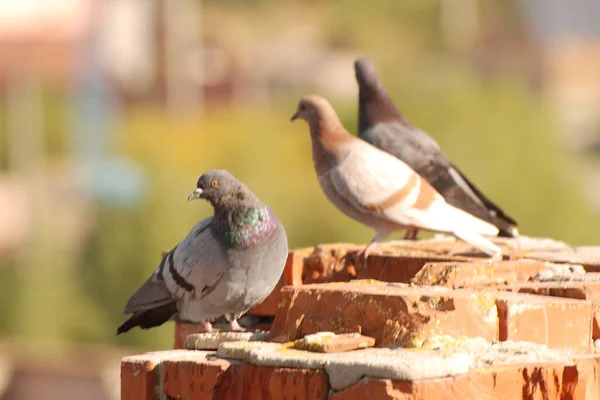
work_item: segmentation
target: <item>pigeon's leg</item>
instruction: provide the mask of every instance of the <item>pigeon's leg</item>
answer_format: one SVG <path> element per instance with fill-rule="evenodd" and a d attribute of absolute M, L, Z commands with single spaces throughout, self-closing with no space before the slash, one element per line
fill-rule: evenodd
<path fill-rule="evenodd" d="M 416 240 L 418 235 L 419 229 L 412 228 L 408 228 L 410 229 L 407 229 L 405 235 L 404 234 L 403 240 Z"/>
<path fill-rule="evenodd" d="M 229 322 L 229 327 L 231 331 L 242 332 L 244 332 L 248 330 L 240 326 L 237 320 L 238 319 L 231 319 Z"/>
<path fill-rule="evenodd" d="M 371 249 L 374 244 L 379 242 L 384 239 L 387 235 L 387 234 L 383 235 L 378 233 L 376 235 L 366 247 L 358 252 L 356 256 L 357 256 L 357 259 L 354 265 L 359 266 L 359 265 L 362 267 L 364 263 L 364 268 L 367 268 L 367 261 L 370 249 Z"/>
<path fill-rule="evenodd" d="M 201 332 L 206 333 L 217 332 L 219 329 L 214 328 L 211 322 L 209 321 L 207 321 L 201 324 Z"/>

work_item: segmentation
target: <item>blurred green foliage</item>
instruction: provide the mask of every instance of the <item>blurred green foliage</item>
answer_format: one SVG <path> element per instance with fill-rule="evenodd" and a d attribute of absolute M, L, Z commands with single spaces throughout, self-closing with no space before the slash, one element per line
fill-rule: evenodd
<path fill-rule="evenodd" d="M 136 330 L 122 337 L 113 336 L 116 328 L 124 319 L 120 312 L 128 297 L 158 265 L 161 252 L 174 246 L 198 220 L 211 214 L 211 207 L 203 202 L 188 203 L 186 199 L 200 174 L 209 169 L 226 168 L 243 181 L 273 209 L 287 227 L 291 248 L 338 241 L 367 243 L 374 233 L 344 216 L 327 201 L 318 186 L 312 164 L 308 131 L 304 122 L 289 123 L 289 116 L 294 112 L 298 97 L 282 96 L 273 108 L 211 108 L 205 116 L 191 115 L 168 116 L 163 109 L 150 106 L 129 107 L 117 129 L 113 153 L 130 156 L 143 166 L 151 185 L 148 197 L 134 209 L 113 209 L 98 204 L 93 213 L 94 229 L 81 256 L 66 256 L 55 243 L 51 225 L 40 221 L 26 258 L 15 260 L 0 270 L 0 331 L 15 336 L 34 337 L 56 343 L 71 341 L 107 342 L 151 348 L 170 348 L 172 341 L 172 324 L 144 332 Z M 392 97 L 410 121 L 431 134 L 456 164 L 488 195 L 519 221 L 522 234 L 557 238 L 573 244 L 592 244 L 597 238 L 594 221 L 598 221 L 583 197 L 579 164 L 560 147 L 553 114 L 541 98 L 512 76 L 483 82 L 460 58 L 441 53 L 436 20 L 437 2 L 432 0 L 417 2 L 381 1 L 368 4 L 357 0 L 340 0 L 322 3 L 309 16 L 326 28 L 329 43 L 356 48 L 373 58 Z M 56 161 L 68 156 L 65 99 L 49 93 L 46 110 L 48 154 Z M 219 4 L 249 19 L 260 17 L 262 11 L 283 6 L 266 2 L 251 2 L 255 9 L 236 0 Z M 356 131 L 356 101 L 331 100 L 349 131 Z M 5 151 L 1 151 L 0 165 L 5 165 Z M 5 131 L 1 131 L 0 143 L 5 143 Z"/>

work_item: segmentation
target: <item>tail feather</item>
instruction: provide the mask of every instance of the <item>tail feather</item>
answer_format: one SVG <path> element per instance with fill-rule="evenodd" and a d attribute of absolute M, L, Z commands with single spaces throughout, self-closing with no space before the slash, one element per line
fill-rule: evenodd
<path fill-rule="evenodd" d="M 130 297 L 122 313 L 129 314 L 135 313 L 143 311 L 155 309 L 163 305 L 171 303 L 173 299 L 164 281 L 159 279 L 156 275 L 153 275 Z"/>
<path fill-rule="evenodd" d="M 515 238 L 519 236 L 519 232 L 517 227 L 515 226 L 508 226 L 510 227 L 505 227 L 499 228 L 499 231 L 498 236 L 501 237 Z"/>
<path fill-rule="evenodd" d="M 502 259 L 502 252 L 500 248 L 484 237 L 472 232 L 467 232 L 459 230 L 452 232 L 455 236 L 464 241 L 470 244 L 474 247 L 490 256 L 495 260 Z"/>
<path fill-rule="evenodd" d="M 176 303 L 174 301 L 155 308 L 136 312 L 117 329 L 117 335 L 124 333 L 137 326 L 138 326 L 142 329 L 148 329 L 154 327 L 159 326 L 168 321 L 171 317 L 177 313 Z"/>

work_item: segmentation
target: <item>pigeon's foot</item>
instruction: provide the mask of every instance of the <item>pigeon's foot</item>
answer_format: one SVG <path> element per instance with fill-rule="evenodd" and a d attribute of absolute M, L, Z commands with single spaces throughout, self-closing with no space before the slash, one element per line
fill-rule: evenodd
<path fill-rule="evenodd" d="M 230 331 L 239 332 L 245 332 L 248 330 L 239 325 L 237 319 L 232 319 L 229 323 L 229 325 Z"/>
<path fill-rule="evenodd" d="M 407 229 L 405 234 L 403 238 L 403 240 L 417 240 L 419 229 Z"/>
<path fill-rule="evenodd" d="M 208 333 L 217 332 L 220 330 L 218 329 L 213 327 L 212 323 L 208 321 L 207 321 L 201 324 L 201 326 L 200 331 L 197 333 Z"/>
<path fill-rule="evenodd" d="M 354 262 L 356 268 L 363 268 L 364 266 L 365 270 L 368 266 L 368 257 L 370 248 L 372 244 L 371 242 L 369 245 L 368 245 L 364 248 L 356 253 L 355 257 Z"/>

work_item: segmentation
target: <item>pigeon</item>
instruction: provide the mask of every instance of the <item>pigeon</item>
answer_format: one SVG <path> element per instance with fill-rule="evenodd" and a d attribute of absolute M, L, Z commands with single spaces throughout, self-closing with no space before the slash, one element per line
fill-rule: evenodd
<path fill-rule="evenodd" d="M 359 253 L 366 259 L 371 245 L 387 237 L 392 232 L 404 229 L 419 229 L 452 234 L 496 259 L 502 258 L 502 251 L 483 235 L 495 236 L 499 232 L 497 227 L 451 205 L 424 179 L 401 160 L 350 134 L 343 126 L 332 106 L 321 96 L 307 96 L 300 100 L 295 114 L 291 118 L 292 122 L 300 117 L 306 121 L 310 129 L 313 163 L 323 192 L 330 201 L 348 216 L 375 230 L 375 238 Z"/>
<path fill-rule="evenodd" d="M 201 324 L 203 332 L 211 332 L 215 330 L 210 322 L 222 316 L 228 320 L 230 329 L 235 331 L 244 330 L 236 320 L 253 306 L 265 299 L 272 291 L 282 275 L 288 253 L 286 230 L 271 210 L 266 206 L 242 183 L 226 170 L 212 170 L 203 174 L 197 181 L 197 187 L 188 198 L 188 201 L 201 198 L 210 202 L 214 210 L 214 215 L 198 222 L 183 240 L 166 254 L 153 274 L 129 299 L 124 309 L 123 314 L 132 314 L 129 319 L 118 328 L 117 334 L 124 333 L 137 326 L 146 329 L 161 325 L 171 319 Z"/>
<path fill-rule="evenodd" d="M 398 158 L 424 178 L 441 194 L 448 203 L 498 227 L 498 236 L 515 237 L 518 233 L 516 221 L 485 196 L 445 155 L 436 141 L 424 132 L 410 124 L 388 96 L 376 74 L 372 61 L 362 58 L 355 61 L 354 67 L 359 89 L 359 110 L 358 125 L 359 137 L 378 148 Z M 407 232 L 407 238 L 416 238 L 416 231 Z"/>

